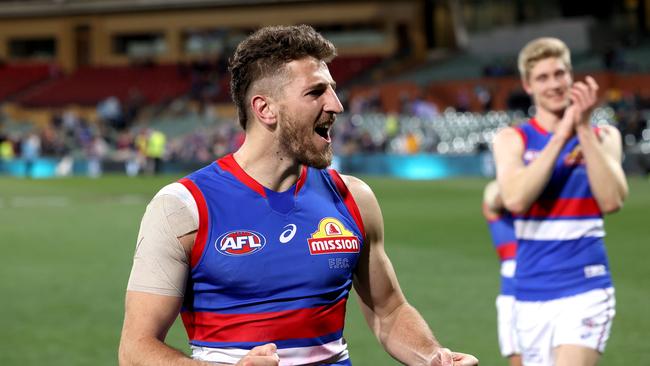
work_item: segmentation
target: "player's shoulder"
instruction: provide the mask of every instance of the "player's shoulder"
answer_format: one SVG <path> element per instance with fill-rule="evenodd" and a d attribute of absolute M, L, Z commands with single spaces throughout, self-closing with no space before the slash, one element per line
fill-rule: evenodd
<path fill-rule="evenodd" d="M 364 216 L 377 210 L 378 204 L 376 197 L 370 186 L 360 178 L 349 175 L 341 175 L 341 178 L 354 199 L 362 214 Z"/>
<path fill-rule="evenodd" d="M 369 194 L 375 196 L 371 189 L 369 185 L 361 179 L 357 177 L 350 175 L 340 174 L 341 178 L 347 187 L 354 196 L 361 195 L 365 195 Z"/>
<path fill-rule="evenodd" d="M 495 140 L 500 139 L 521 139 L 522 129 L 516 126 L 508 126 L 498 130 L 495 135 Z"/>
<path fill-rule="evenodd" d="M 154 196 L 151 201 L 151 203 L 161 203 L 166 215 L 172 215 L 178 211 L 187 210 L 192 216 L 192 217 L 198 221 L 198 206 L 192 194 L 186 186 L 179 182 L 173 182 L 161 188 Z"/>
<path fill-rule="evenodd" d="M 513 149 L 517 151 L 521 150 L 525 146 L 527 138 L 524 133 L 520 128 L 513 126 L 509 126 L 501 129 L 496 133 L 493 139 L 492 144 L 493 148 L 497 150 L 512 151 Z"/>
<path fill-rule="evenodd" d="M 155 194 L 154 199 L 165 195 L 172 196 L 182 199 L 187 198 L 187 196 L 191 196 L 190 192 L 182 183 L 178 182 L 173 182 L 163 187 Z"/>

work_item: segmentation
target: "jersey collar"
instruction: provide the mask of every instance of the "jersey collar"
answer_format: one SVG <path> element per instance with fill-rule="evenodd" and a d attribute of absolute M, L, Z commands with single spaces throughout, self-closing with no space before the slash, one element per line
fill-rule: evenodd
<path fill-rule="evenodd" d="M 244 171 L 234 158 L 233 154 L 229 154 L 216 161 L 220 168 L 230 173 L 242 183 L 263 197 L 268 198 L 263 185 L 262 185 Z M 308 168 L 302 164 L 301 172 L 295 187 L 294 195 L 297 195 L 301 188 L 303 187 L 306 180 Z"/>

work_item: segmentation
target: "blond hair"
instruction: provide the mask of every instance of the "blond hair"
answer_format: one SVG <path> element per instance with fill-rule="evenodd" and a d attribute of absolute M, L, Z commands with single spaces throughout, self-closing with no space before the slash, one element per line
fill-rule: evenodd
<path fill-rule="evenodd" d="M 564 42 L 557 38 L 543 37 L 530 41 L 520 52 L 518 58 L 518 66 L 519 72 L 523 80 L 528 80 L 529 74 L 531 70 L 537 62 L 549 58 L 558 58 L 564 63 L 569 71 L 572 69 L 570 51 Z"/>

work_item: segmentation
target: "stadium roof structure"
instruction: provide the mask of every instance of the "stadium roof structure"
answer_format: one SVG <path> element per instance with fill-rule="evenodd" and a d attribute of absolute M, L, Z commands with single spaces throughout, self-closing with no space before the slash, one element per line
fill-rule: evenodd
<path fill-rule="evenodd" d="M 93 14 L 101 12 L 116 13 L 157 10 L 192 9 L 192 8 L 260 5 L 271 5 L 283 3 L 299 3 L 318 2 L 314 0 L 135 0 L 20 0 L 0 0 L 0 18 L 30 16 L 51 16 Z"/>

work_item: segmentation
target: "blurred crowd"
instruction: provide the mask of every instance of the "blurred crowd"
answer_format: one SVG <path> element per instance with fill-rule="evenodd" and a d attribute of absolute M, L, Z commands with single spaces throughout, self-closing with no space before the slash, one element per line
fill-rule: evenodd
<path fill-rule="evenodd" d="M 72 159 L 86 159 L 89 163 L 89 174 L 96 176 L 102 173 L 102 162 L 122 162 L 129 175 L 160 173 L 162 162 L 207 162 L 235 150 L 242 144 L 244 135 L 234 118 L 224 118 L 216 115 L 210 104 L 223 97 L 221 87 L 226 64 L 218 59 L 179 65 L 179 71 L 189 73 L 193 82 L 189 94 L 164 106 L 147 105 L 137 90 L 132 90 L 125 102 L 111 96 L 96 105 L 96 120 L 88 121 L 71 109 L 54 112 L 48 124 L 32 131 L 10 132 L 2 126 L 4 119 L 0 113 L 0 159 L 6 161 L 19 158 L 29 162 L 41 157 L 64 158 L 68 165 L 61 168 L 63 174 L 69 172 Z M 361 153 L 415 154 L 420 152 L 433 153 L 477 153 L 489 148 L 490 138 L 497 128 L 518 122 L 530 113 L 528 96 L 512 95 L 510 99 L 519 101 L 509 105 L 509 113 L 496 116 L 492 104 L 491 87 L 479 85 L 470 90 L 459 90 L 455 105 L 440 105 L 421 96 L 400 96 L 399 111 L 388 112 L 376 92 L 348 98 L 345 92 L 341 93 L 346 112 L 339 117 L 332 132 L 335 154 L 343 156 Z M 607 115 L 607 122 L 618 127 L 625 139 L 626 146 L 631 146 L 650 135 L 650 94 L 643 95 L 611 88 L 603 93 L 603 102 L 612 112 Z M 191 125 L 185 131 L 170 133 L 155 123 L 167 115 L 172 115 L 178 120 L 197 118 L 203 121 L 199 126 Z M 480 102 L 479 110 L 473 110 L 469 103 L 470 97 Z M 506 72 L 487 65 L 485 70 L 491 74 Z"/>

